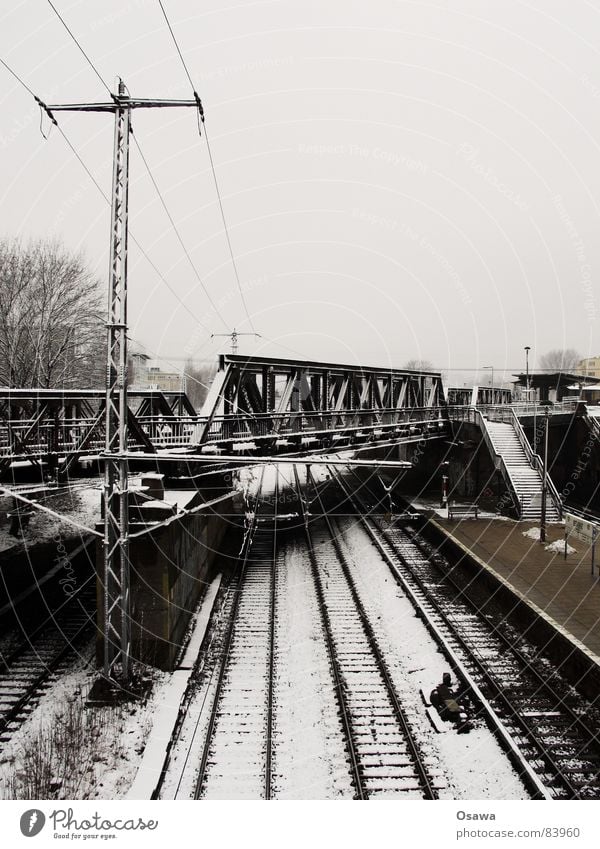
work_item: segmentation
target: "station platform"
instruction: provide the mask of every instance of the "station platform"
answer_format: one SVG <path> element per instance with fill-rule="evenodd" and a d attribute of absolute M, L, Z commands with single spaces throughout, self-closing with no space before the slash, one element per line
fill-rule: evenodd
<path fill-rule="evenodd" d="M 523 533 L 533 528 L 539 530 L 539 525 L 534 522 L 487 518 L 452 520 L 430 515 L 429 521 L 471 554 L 485 567 L 492 570 L 525 601 L 539 610 L 565 632 L 585 647 L 600 665 L 600 544 L 596 550 L 596 563 L 593 577 L 591 573 L 592 552 L 589 544 L 570 535 L 568 543 L 575 551 L 564 557 L 564 524 L 547 525 L 547 538 L 545 544 Z M 556 543 L 548 551 L 547 546 Z"/>

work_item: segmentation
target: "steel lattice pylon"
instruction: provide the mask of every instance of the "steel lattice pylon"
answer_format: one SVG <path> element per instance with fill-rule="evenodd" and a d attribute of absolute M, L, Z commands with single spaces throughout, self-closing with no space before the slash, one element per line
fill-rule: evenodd
<path fill-rule="evenodd" d="M 104 560 L 103 564 L 104 604 L 104 673 L 107 678 L 128 678 L 131 640 L 130 606 L 129 602 L 130 586 L 128 550 L 128 466 L 126 458 L 117 456 L 127 451 L 127 248 L 130 110 L 126 104 L 125 89 L 122 80 L 119 85 L 119 102 L 115 110 L 115 124 L 112 197 L 110 274 L 108 296 L 106 410 L 106 451 L 104 481 Z"/>
<path fill-rule="evenodd" d="M 105 444 L 103 593 L 104 677 L 110 681 L 126 683 L 130 675 L 131 642 L 130 587 L 128 548 L 128 467 L 126 455 L 127 447 L 127 267 L 129 147 L 131 127 L 131 109 L 147 108 L 191 107 L 201 112 L 201 102 L 196 92 L 194 100 L 160 100 L 130 97 L 121 79 L 117 94 L 112 96 L 112 102 L 44 105 L 44 110 L 53 119 L 52 112 L 66 111 L 115 113 L 115 125 L 112 197 L 110 265 L 107 330 L 108 334 L 106 389 L 106 440 Z"/>

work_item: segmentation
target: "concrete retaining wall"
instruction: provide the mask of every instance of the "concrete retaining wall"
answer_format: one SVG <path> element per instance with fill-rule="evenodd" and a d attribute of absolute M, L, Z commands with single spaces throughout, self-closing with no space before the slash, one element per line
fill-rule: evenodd
<path fill-rule="evenodd" d="M 211 570 L 225 542 L 225 535 L 238 535 L 236 526 L 209 508 L 191 515 L 184 515 L 169 524 L 130 542 L 131 581 L 132 657 L 162 669 L 171 670 L 181 649 L 190 621 L 200 597 L 210 580 Z M 97 643 L 97 662 L 102 663 L 103 640 L 102 633 L 103 590 L 102 581 L 98 580 L 99 637 Z M 216 508 L 232 513 L 233 494 L 229 499 L 220 502 Z M 102 547 L 100 541 L 97 548 L 98 575 L 102 574 Z M 130 532 L 133 533 L 144 526 L 130 525 Z M 193 501 L 188 508 L 195 506 Z"/>

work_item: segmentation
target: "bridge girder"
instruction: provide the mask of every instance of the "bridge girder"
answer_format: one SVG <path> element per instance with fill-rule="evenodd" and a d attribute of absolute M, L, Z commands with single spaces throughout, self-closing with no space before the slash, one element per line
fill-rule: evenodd
<path fill-rule="evenodd" d="M 250 445 L 257 449 L 277 453 L 278 446 L 285 451 L 285 442 L 291 440 L 294 447 L 311 439 L 322 443 L 337 436 L 340 441 L 346 436 L 361 437 L 364 430 L 372 434 L 377 428 L 384 428 L 388 436 L 398 424 L 418 419 L 429 421 L 443 417 L 445 404 L 441 375 L 437 372 L 389 369 L 329 363 L 232 355 L 221 355 L 217 374 L 201 413 L 201 421 L 191 442 L 198 446 L 239 443 L 241 449 Z"/>

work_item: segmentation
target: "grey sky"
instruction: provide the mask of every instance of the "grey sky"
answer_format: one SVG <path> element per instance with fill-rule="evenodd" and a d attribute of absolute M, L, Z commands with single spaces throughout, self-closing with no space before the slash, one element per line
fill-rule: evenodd
<path fill-rule="evenodd" d="M 600 2 L 591 2 L 352 2 L 348 0 L 239 3 L 163 0 L 203 102 L 231 235 L 255 328 L 272 341 L 244 339 L 242 351 L 313 358 L 397 365 L 419 356 L 451 370 L 492 364 L 498 371 L 524 366 L 523 345 L 532 346 L 531 360 L 553 347 L 575 347 L 585 355 L 597 354 L 600 295 L 596 281 L 600 247 Z M 109 209 L 58 133 L 45 142 L 38 131 L 39 114 L 29 95 L 0 67 L 1 232 L 8 235 L 61 237 L 70 248 L 82 249 L 104 282 L 108 274 Z M 248 330 L 226 249 L 204 139 L 198 138 L 193 110 L 134 115 L 134 129 L 197 268 L 230 329 Z M 54 1 L 109 85 L 121 74 L 134 96 L 190 97 L 190 88 L 156 0 Z M 1 55 L 46 102 L 106 99 L 106 93 L 45 0 L 28 0 L 1 6 Z M 227 342 L 209 339 L 131 244 L 130 275 L 130 333 L 153 353 L 209 357 Z M 210 330 L 223 331 L 177 241 L 134 147 L 131 157 L 131 230 L 172 286 Z M 62 115 L 62 127 L 107 193 L 110 189 L 113 127 L 108 115 Z"/>

